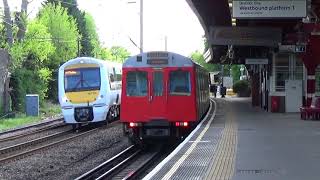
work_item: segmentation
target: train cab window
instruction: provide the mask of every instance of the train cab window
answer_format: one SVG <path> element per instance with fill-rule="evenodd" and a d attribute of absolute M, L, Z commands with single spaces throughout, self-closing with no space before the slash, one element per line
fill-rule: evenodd
<path fill-rule="evenodd" d="M 147 72 L 139 71 L 133 71 L 127 73 L 126 82 L 126 95 L 129 96 L 147 96 Z"/>
<path fill-rule="evenodd" d="M 85 90 L 99 90 L 100 88 L 100 69 L 98 68 L 81 68 L 77 69 L 67 70 L 65 72 L 65 79 L 64 83 L 66 92 L 80 91 Z"/>
<path fill-rule="evenodd" d="M 188 71 L 184 71 L 178 70 L 179 71 L 174 71 L 170 72 L 169 77 L 170 84 L 169 82 L 170 90 L 170 95 L 190 95 L 191 91 L 190 78 L 190 74 Z"/>
<path fill-rule="evenodd" d="M 161 72 L 154 72 L 153 77 L 153 92 L 155 96 L 162 96 L 163 94 L 163 73 Z"/>

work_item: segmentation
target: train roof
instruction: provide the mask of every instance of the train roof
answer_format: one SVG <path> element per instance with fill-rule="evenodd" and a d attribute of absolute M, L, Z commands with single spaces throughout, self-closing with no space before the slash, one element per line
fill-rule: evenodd
<path fill-rule="evenodd" d="M 147 52 L 133 56 L 129 57 L 124 63 L 123 66 L 124 68 L 133 67 L 192 67 L 196 65 L 196 63 L 190 58 L 176 53 L 163 51 L 154 51 L 150 52 Z"/>
<path fill-rule="evenodd" d="M 99 64 L 101 66 L 106 66 L 117 67 L 121 68 L 122 65 L 119 63 L 113 62 L 109 60 L 104 60 L 98 59 L 91 57 L 79 57 L 69 60 L 62 65 L 61 64 L 60 69 L 62 69 L 66 67 L 67 66 L 81 63 L 90 64 Z"/>

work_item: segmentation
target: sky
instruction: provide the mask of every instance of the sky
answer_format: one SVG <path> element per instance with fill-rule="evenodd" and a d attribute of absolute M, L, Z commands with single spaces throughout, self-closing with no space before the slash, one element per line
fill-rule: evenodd
<path fill-rule="evenodd" d="M 199 50 L 202 52 L 203 48 L 203 38 L 204 32 L 197 18 L 185 0 L 144 0 L 143 3 L 143 37 L 144 51 L 165 50 L 165 37 L 167 37 L 167 50 L 188 56 L 194 51 Z M 140 41 L 140 0 L 78 0 L 78 4 L 79 8 L 91 14 L 95 21 L 100 40 L 105 47 L 118 46 L 126 47 L 132 55 L 139 53 L 139 49 L 130 41 L 130 37 L 139 47 Z M 28 7 L 31 19 L 35 15 L 41 5 L 42 0 L 33 0 Z M 8 0 L 11 9 L 20 10 L 21 0 Z M 2 1 L 1 1 L 0 5 L 3 6 Z"/>

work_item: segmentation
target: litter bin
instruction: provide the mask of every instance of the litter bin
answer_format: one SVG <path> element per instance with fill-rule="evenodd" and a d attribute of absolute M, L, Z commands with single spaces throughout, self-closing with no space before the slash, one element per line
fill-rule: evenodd
<path fill-rule="evenodd" d="M 271 99 L 271 112 L 280 112 L 280 97 L 278 96 L 272 96 Z"/>
<path fill-rule="evenodd" d="M 37 94 L 27 94 L 26 97 L 25 103 L 26 115 L 29 116 L 39 116 L 39 95 Z"/>

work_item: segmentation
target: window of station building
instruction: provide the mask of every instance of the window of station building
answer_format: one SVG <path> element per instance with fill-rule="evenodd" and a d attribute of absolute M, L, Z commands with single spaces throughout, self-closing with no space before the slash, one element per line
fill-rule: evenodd
<path fill-rule="evenodd" d="M 141 71 L 132 71 L 127 73 L 126 82 L 126 95 L 129 96 L 147 96 L 147 72 Z"/>
<path fill-rule="evenodd" d="M 285 91 L 285 81 L 288 80 L 302 80 L 303 78 L 303 64 L 301 59 L 297 56 L 293 54 L 277 54 L 274 61 L 275 84 L 275 91 Z"/>
<path fill-rule="evenodd" d="M 154 96 L 162 96 L 163 94 L 163 73 L 161 72 L 154 72 L 153 75 L 153 90 Z"/>
<path fill-rule="evenodd" d="M 303 78 L 303 63 L 301 59 L 302 58 L 300 58 L 297 56 L 296 55 L 295 61 L 291 61 L 295 63 L 293 63 L 294 68 L 293 66 L 294 72 L 293 71 L 294 80 L 302 80 Z"/>
<path fill-rule="evenodd" d="M 275 76 L 275 91 L 285 91 L 285 80 L 288 80 L 289 78 L 289 54 L 277 54 L 275 60 L 275 70 L 274 68 Z"/>
<path fill-rule="evenodd" d="M 169 73 L 169 77 L 170 95 L 190 95 L 191 91 L 190 74 L 188 71 L 176 70 L 178 71 L 172 71 Z"/>

